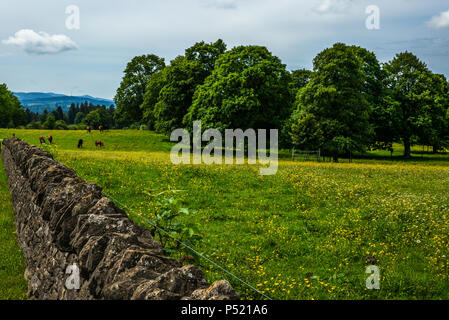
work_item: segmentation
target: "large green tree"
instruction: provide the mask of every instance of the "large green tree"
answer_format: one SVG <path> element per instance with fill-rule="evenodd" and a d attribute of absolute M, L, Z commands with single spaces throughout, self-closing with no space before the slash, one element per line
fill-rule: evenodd
<path fill-rule="evenodd" d="M 204 128 L 215 128 L 222 130 L 229 128 L 267 128 L 281 128 L 283 121 L 288 118 L 291 112 L 292 96 L 289 87 L 290 76 L 280 59 L 272 55 L 265 47 L 257 46 L 239 46 L 223 54 L 216 62 L 214 70 L 202 86 L 198 87 L 191 107 L 184 120 L 185 126 L 190 127 L 193 121 L 201 120 Z"/>
<path fill-rule="evenodd" d="M 78 112 L 76 115 L 74 120 L 74 124 L 79 124 L 83 123 L 83 121 L 86 115 L 82 112 Z"/>
<path fill-rule="evenodd" d="M 205 76 L 203 66 L 197 61 L 188 60 L 184 56 L 180 56 L 171 62 L 170 66 L 165 69 L 162 76 L 163 76 L 164 85 L 158 95 L 157 101 L 154 106 L 153 114 L 154 118 L 154 127 L 156 131 L 163 133 L 168 134 L 174 129 L 182 127 L 182 122 L 183 118 L 191 104 L 193 95 L 197 87 L 203 83 Z"/>
<path fill-rule="evenodd" d="M 158 132 L 168 133 L 182 125 L 182 120 L 191 104 L 193 95 L 197 87 L 203 83 L 206 78 L 210 75 L 215 66 L 215 62 L 222 53 L 226 52 L 226 45 L 221 39 L 213 43 L 198 42 L 191 47 L 185 50 L 185 56 L 178 57 L 172 61 L 170 65 L 160 72 L 153 74 L 148 81 L 143 104 L 141 106 L 146 121 L 150 127 L 155 128 Z"/>
<path fill-rule="evenodd" d="M 373 129 L 370 141 L 370 148 L 392 150 L 393 143 L 396 138 L 396 129 L 394 120 L 396 117 L 397 110 L 391 100 L 386 93 L 384 87 L 385 73 L 380 64 L 375 54 L 367 49 L 356 46 L 351 46 L 356 56 L 361 61 L 361 73 L 363 81 L 362 92 L 365 98 L 370 105 L 370 123 Z"/>
<path fill-rule="evenodd" d="M 419 60 L 416 56 L 409 52 L 404 52 L 399 54 L 391 61 L 384 65 L 384 69 L 386 73 L 385 84 L 387 92 L 389 105 L 388 107 L 393 113 L 394 118 L 392 118 L 397 139 L 403 142 L 404 146 L 404 157 L 410 157 L 411 153 L 411 149 L 412 139 L 424 135 L 425 130 L 431 123 L 429 112 L 429 99 L 434 99 L 430 93 L 431 89 L 429 86 L 432 82 L 432 75 L 425 63 Z"/>
<path fill-rule="evenodd" d="M 77 109 L 74 103 L 72 103 L 68 111 L 68 115 L 67 113 L 68 119 L 68 124 L 73 124 L 76 116 L 77 110 Z"/>
<path fill-rule="evenodd" d="M 45 129 L 49 129 L 51 130 L 55 128 L 56 121 L 55 116 L 51 113 L 50 113 L 47 118 L 45 122 L 44 121 L 43 126 Z"/>
<path fill-rule="evenodd" d="M 292 115 L 292 119 L 290 123 L 291 128 L 290 133 L 292 141 L 292 145 L 297 148 L 301 150 L 316 150 L 317 146 L 321 146 L 324 141 L 324 136 L 319 124 L 315 117 L 315 115 L 311 113 L 300 113 L 296 111 Z"/>
<path fill-rule="evenodd" d="M 294 116 L 298 119 L 291 133 L 305 141 L 318 141 L 315 149 L 321 148 L 324 152 L 333 156 L 334 161 L 338 161 L 338 156 L 344 153 L 355 151 L 362 151 L 368 143 L 372 131 L 369 122 L 370 104 L 365 96 L 364 89 L 365 79 L 361 60 L 356 53 L 354 48 L 338 42 L 331 48 L 326 49 L 317 55 L 314 60 L 314 73 L 309 83 L 298 92 L 296 103 L 297 109 Z M 316 127 L 315 131 L 320 133 L 317 137 L 312 136 L 307 138 L 307 135 L 314 134 L 310 129 Z M 308 126 L 299 125 L 307 120 Z M 319 140 L 323 143 L 318 144 Z"/>
<path fill-rule="evenodd" d="M 107 128 L 111 128 L 113 125 L 113 120 L 111 115 L 106 108 L 101 107 L 91 112 L 83 119 L 83 123 L 84 123 L 94 128 L 98 128 L 99 126 L 103 126 Z"/>
<path fill-rule="evenodd" d="M 164 59 L 152 54 L 147 55 L 135 56 L 127 65 L 123 78 L 114 98 L 117 108 L 114 114 L 114 119 L 117 125 L 121 127 L 129 125 L 134 122 L 140 122 L 142 119 L 142 112 L 140 107 L 144 99 L 146 85 L 151 75 L 159 71 L 165 67 Z"/>
<path fill-rule="evenodd" d="M 150 129 L 154 129 L 155 120 L 154 113 L 154 108 L 159 99 L 159 95 L 162 89 L 167 83 L 166 76 L 168 68 L 167 66 L 166 68 L 159 72 L 153 74 L 149 79 L 147 84 L 143 102 L 141 106 L 141 109 L 143 113 L 143 118 L 144 122 L 148 125 Z"/>
<path fill-rule="evenodd" d="M 5 128 L 10 127 L 14 127 L 26 124 L 26 120 L 27 116 L 26 113 L 17 97 L 13 93 L 9 91 L 6 84 L 0 84 L 0 127 Z"/>
<path fill-rule="evenodd" d="M 297 69 L 299 70 L 294 70 L 290 72 L 291 78 L 289 85 L 295 95 L 297 94 L 298 90 L 306 86 L 311 79 L 313 75 L 313 71 L 305 69 Z"/>
<path fill-rule="evenodd" d="M 204 70 L 207 76 L 212 73 L 212 72 L 215 67 L 215 63 L 218 58 L 225 52 L 227 47 L 223 40 L 219 39 L 213 43 L 206 43 L 203 41 L 196 43 L 191 47 L 185 50 L 185 56 L 187 60 L 193 61 L 197 61 L 202 64 Z"/>
<path fill-rule="evenodd" d="M 448 146 L 449 134 L 449 124 L 447 115 L 449 104 L 449 85 L 444 75 L 438 74 L 431 74 L 427 77 L 425 77 L 425 91 L 421 94 L 422 102 L 422 112 L 419 117 L 418 122 L 419 120 L 418 142 L 423 145 L 429 145 L 433 147 L 433 152 L 435 153 Z"/>

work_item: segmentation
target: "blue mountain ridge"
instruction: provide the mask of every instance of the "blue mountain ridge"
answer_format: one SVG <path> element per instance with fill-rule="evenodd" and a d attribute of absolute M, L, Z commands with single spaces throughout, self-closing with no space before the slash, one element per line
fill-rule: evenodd
<path fill-rule="evenodd" d="M 93 97 L 89 95 L 77 96 L 68 96 L 63 94 L 39 92 L 12 92 L 18 98 L 21 103 L 25 108 L 29 108 L 33 112 L 42 113 L 46 108 L 48 112 L 55 110 L 59 106 L 61 106 L 64 112 L 67 112 L 69 108 L 72 103 L 79 104 L 86 102 L 95 105 L 105 105 L 107 108 L 111 105 L 115 105 L 113 100 Z"/>

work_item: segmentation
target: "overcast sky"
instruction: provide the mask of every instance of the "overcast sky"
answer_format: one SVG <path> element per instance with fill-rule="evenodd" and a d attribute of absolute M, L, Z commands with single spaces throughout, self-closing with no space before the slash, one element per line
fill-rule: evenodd
<path fill-rule="evenodd" d="M 39 91 L 113 98 L 127 62 L 134 56 L 149 53 L 153 53 L 165 58 L 166 62 L 184 53 L 184 49 L 201 40 L 209 42 L 222 38 L 231 47 L 242 44 L 253 44 L 265 46 L 285 63 L 288 69 L 312 68 L 312 60 L 317 53 L 337 42 L 359 45 L 373 51 L 382 63 L 392 59 L 396 53 L 407 50 L 417 54 L 434 72 L 443 73 L 449 78 L 449 0 L 216 0 L 73 0 L 69 1 L 61 0 L 1 0 L 0 5 L 0 83 L 5 82 L 12 91 Z M 368 30 L 365 23 L 368 16 L 365 11 L 368 5 L 376 5 L 380 10 L 380 30 Z M 66 8 L 75 4 L 80 10 L 80 29 L 68 29 Z"/>

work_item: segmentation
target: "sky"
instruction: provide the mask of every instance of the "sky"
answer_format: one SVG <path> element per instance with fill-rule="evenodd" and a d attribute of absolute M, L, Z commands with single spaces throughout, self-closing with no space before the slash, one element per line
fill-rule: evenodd
<path fill-rule="evenodd" d="M 73 95 L 90 95 L 103 98 L 112 99 L 120 83 L 125 66 L 134 56 L 151 53 L 165 58 L 167 64 L 177 56 L 184 54 L 184 50 L 199 41 L 213 42 L 220 38 L 226 42 L 229 48 L 239 45 L 264 45 L 285 64 L 289 70 L 313 67 L 313 58 L 321 51 L 337 42 L 361 46 L 373 51 L 381 62 L 387 62 L 400 52 L 411 51 L 427 64 L 433 72 L 445 74 L 449 79 L 449 0 L 217 0 L 94 0 L 38 0 L 1 0 L 0 5 L 0 83 L 6 83 L 10 90 L 17 92 L 52 92 Z"/>

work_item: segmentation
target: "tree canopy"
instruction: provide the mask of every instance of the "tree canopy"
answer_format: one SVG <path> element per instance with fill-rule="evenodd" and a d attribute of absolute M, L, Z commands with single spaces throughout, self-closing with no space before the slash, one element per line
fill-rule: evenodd
<path fill-rule="evenodd" d="M 0 84 L 0 127 L 7 128 L 7 127 L 11 128 L 22 125 L 26 124 L 27 115 L 20 102 L 17 97 L 13 95 L 13 93 L 9 91 L 6 84 Z"/>
<path fill-rule="evenodd" d="M 289 84 L 291 89 L 292 89 L 294 94 L 296 95 L 297 91 L 302 88 L 306 86 L 312 77 L 313 75 L 313 71 L 305 69 L 297 69 L 299 70 L 295 70 L 291 71 L 291 80 Z"/>
<path fill-rule="evenodd" d="M 185 56 L 187 60 L 193 61 L 197 61 L 202 64 L 204 70 L 207 75 L 211 74 L 215 67 L 215 63 L 218 58 L 225 52 L 227 47 L 223 40 L 219 39 L 214 43 L 206 43 L 202 41 L 195 44 L 191 47 L 185 50 Z"/>
<path fill-rule="evenodd" d="M 411 150 L 412 138 L 421 136 L 424 140 L 428 140 L 429 130 L 439 130 L 432 125 L 441 126 L 437 123 L 441 119 L 440 103 L 444 103 L 444 99 L 438 98 L 438 95 L 444 91 L 444 85 L 438 83 L 443 80 L 432 75 L 425 63 L 419 60 L 416 56 L 409 52 L 404 52 L 399 54 L 391 61 L 385 64 L 384 69 L 386 73 L 385 85 L 389 98 L 389 108 L 393 110 L 394 114 L 393 123 L 395 137 L 393 139 L 402 141 L 404 145 L 404 156 L 408 158 L 411 154 Z M 439 88 L 432 88 L 433 84 L 436 84 Z M 430 116 L 432 112 L 435 117 Z"/>
<path fill-rule="evenodd" d="M 315 149 L 322 148 L 326 152 L 333 155 L 334 160 L 338 160 L 338 155 L 349 152 L 363 150 L 367 143 L 371 132 L 371 127 L 369 122 L 370 110 L 370 105 L 363 93 L 365 78 L 363 72 L 361 59 L 357 57 L 354 48 L 338 43 L 331 48 L 326 49 L 317 55 L 314 61 L 314 73 L 309 83 L 302 89 L 298 93 L 296 101 L 298 121 L 293 128 L 297 136 L 307 135 L 308 130 L 320 136 L 309 137 L 307 140 L 322 141 L 321 145 L 316 145 Z M 311 125 L 317 130 L 310 130 Z M 304 126 L 306 119 L 308 124 Z"/>
<path fill-rule="evenodd" d="M 127 64 L 122 81 L 114 98 L 117 108 L 114 117 L 116 123 L 120 126 L 125 126 L 141 120 L 142 114 L 140 106 L 144 100 L 146 85 L 151 75 L 159 71 L 165 67 L 164 59 L 152 54 L 146 55 L 136 56 Z"/>
<path fill-rule="evenodd" d="M 100 126 L 108 127 L 108 128 L 112 127 L 113 123 L 112 115 L 104 108 L 99 108 L 95 110 L 86 115 L 82 122 L 94 128 L 98 128 Z"/>
<path fill-rule="evenodd" d="M 63 106 L 39 114 L 23 108 L 18 99 L 7 89 L 6 84 L 0 85 L 0 127 L 14 127 L 26 125 L 30 128 L 78 129 L 87 124 L 95 128 L 101 125 L 111 128 L 142 127 L 166 134 L 180 127 L 191 129 L 193 121 L 201 120 L 203 129 L 279 129 L 279 146 L 314 150 L 321 149 L 323 155 L 332 155 L 337 162 L 339 156 L 356 151 L 362 152 L 368 149 L 383 149 L 393 151 L 393 143 L 404 143 L 404 156 L 411 156 L 411 145 L 416 144 L 432 146 L 434 153 L 449 147 L 449 83 L 444 75 L 434 73 L 420 59 L 410 52 L 399 53 L 389 62 L 381 64 L 374 53 L 358 46 L 338 43 L 322 51 L 313 59 L 313 70 L 299 69 L 288 71 L 280 59 L 263 46 L 238 46 L 228 50 L 222 39 L 210 43 L 198 42 L 185 50 L 183 55 L 176 57 L 166 67 L 164 59 L 152 54 L 136 56 L 127 64 L 122 80 L 114 98 L 117 107 L 95 106 L 87 102 L 70 106 L 66 113 Z"/>
<path fill-rule="evenodd" d="M 182 120 L 191 104 L 194 93 L 197 87 L 203 83 L 215 67 L 215 62 L 219 56 L 225 52 L 226 46 L 222 40 L 218 40 L 213 43 L 198 42 L 191 47 L 185 50 L 185 56 L 180 56 L 175 59 L 165 68 L 160 72 L 155 73 L 149 78 L 143 102 L 141 108 L 143 111 L 144 118 L 150 127 L 155 129 L 160 132 L 167 133 L 182 126 Z"/>
<path fill-rule="evenodd" d="M 290 80 L 289 74 L 286 70 L 285 65 L 281 63 L 280 59 L 272 55 L 265 47 L 255 46 L 238 46 L 221 55 L 216 62 L 213 72 L 197 90 L 188 113 L 184 119 L 184 125 L 189 127 L 194 120 L 201 120 L 204 128 L 216 128 L 220 130 L 227 128 L 280 128 L 284 120 L 289 116 L 292 102 L 291 92 L 288 85 Z"/>
<path fill-rule="evenodd" d="M 154 115 L 154 126 L 157 131 L 168 134 L 174 129 L 182 127 L 182 122 L 183 118 L 191 104 L 193 95 L 196 89 L 204 80 L 204 70 L 202 65 L 197 61 L 192 61 L 180 56 L 171 62 L 170 66 L 165 69 L 162 76 L 163 77 L 164 85 L 160 91 L 158 97 L 157 102 L 154 106 L 153 117 Z"/>

